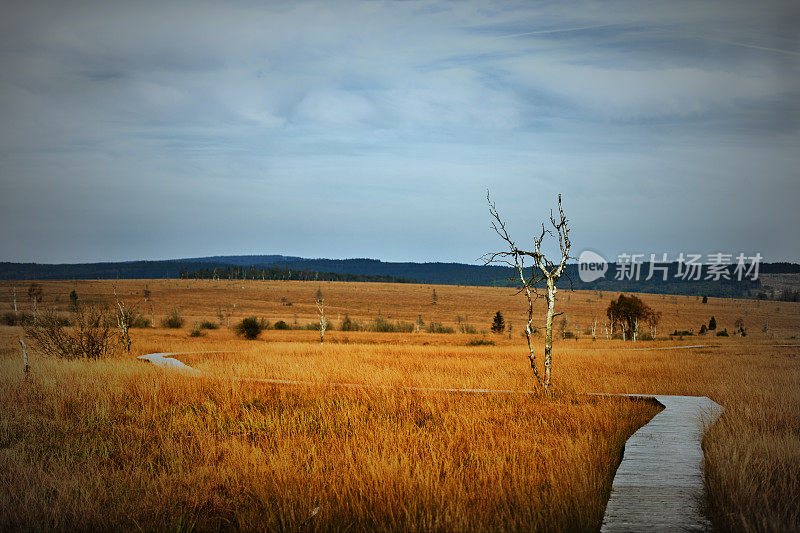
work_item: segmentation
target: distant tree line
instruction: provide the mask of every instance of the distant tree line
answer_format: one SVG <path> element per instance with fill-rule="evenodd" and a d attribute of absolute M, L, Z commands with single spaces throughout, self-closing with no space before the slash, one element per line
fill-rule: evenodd
<path fill-rule="evenodd" d="M 227 267 L 203 268 L 191 271 L 183 267 L 177 276 L 181 279 L 227 279 L 280 280 L 325 281 L 365 282 L 416 283 L 416 281 L 389 275 L 373 275 L 321 272 L 306 270 L 296 270 L 271 267 L 241 266 L 229 266 Z"/>

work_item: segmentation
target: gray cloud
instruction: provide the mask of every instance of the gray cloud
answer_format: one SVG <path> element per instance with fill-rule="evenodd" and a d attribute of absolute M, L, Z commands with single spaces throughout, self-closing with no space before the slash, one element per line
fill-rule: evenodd
<path fill-rule="evenodd" d="M 796 227 L 800 76 L 800 9 L 792 2 L 662 2 L 583 2 L 574 4 L 410 2 L 175 2 L 162 3 L 96 2 L 16 2 L 0 22 L 0 221 L 7 230 L 0 238 L 0 260 L 65 261 L 172 257 L 235 253 L 283 253 L 308 256 L 470 261 L 497 244 L 488 230 L 483 195 L 490 188 L 517 232 L 525 235 L 548 211 L 560 191 L 575 225 L 575 244 L 612 255 L 625 251 L 760 251 L 772 260 L 798 260 L 796 246 L 774 229 Z"/>

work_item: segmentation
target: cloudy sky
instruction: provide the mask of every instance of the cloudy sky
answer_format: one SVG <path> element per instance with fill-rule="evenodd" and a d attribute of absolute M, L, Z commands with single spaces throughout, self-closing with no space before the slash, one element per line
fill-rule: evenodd
<path fill-rule="evenodd" d="M 485 196 L 488 188 L 519 242 L 525 244 L 562 193 L 576 252 L 589 247 L 610 258 L 621 252 L 762 253 L 767 259 L 800 261 L 800 208 L 800 8 L 798 2 L 474 2 L 406 1 L 178 2 L 27 2 L 4 2 L 0 35 L 0 261 L 76 262 L 262 253 L 334 258 L 369 257 L 390 260 L 474 262 L 482 253 L 502 247 L 490 228 Z"/>

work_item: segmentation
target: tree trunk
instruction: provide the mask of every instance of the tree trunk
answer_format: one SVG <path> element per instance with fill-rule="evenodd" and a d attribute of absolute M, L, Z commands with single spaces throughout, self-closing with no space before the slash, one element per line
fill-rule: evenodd
<path fill-rule="evenodd" d="M 320 344 L 324 343 L 324 335 L 326 328 L 326 322 L 324 312 L 324 300 L 320 299 L 316 299 L 316 304 L 319 312 L 320 320 Z"/>
<path fill-rule="evenodd" d="M 536 364 L 536 360 L 535 351 L 532 342 L 533 305 L 533 298 L 529 291 L 526 287 L 526 294 L 528 301 L 528 318 L 525 330 L 526 338 L 529 350 L 529 359 L 532 370 L 537 381 L 540 385 L 542 383 L 542 379 Z"/>
<path fill-rule="evenodd" d="M 545 369 L 544 385 L 545 391 L 549 387 L 551 376 L 551 363 L 552 341 L 552 333 L 554 313 L 555 295 L 557 291 L 555 285 L 555 281 L 551 278 L 547 278 L 547 290 L 546 299 L 548 307 L 546 318 L 545 347 L 544 365 Z"/>
<path fill-rule="evenodd" d="M 24 370 L 26 379 L 29 373 L 29 365 L 27 348 L 22 338 L 20 336 L 19 341 L 21 345 L 23 354 Z"/>

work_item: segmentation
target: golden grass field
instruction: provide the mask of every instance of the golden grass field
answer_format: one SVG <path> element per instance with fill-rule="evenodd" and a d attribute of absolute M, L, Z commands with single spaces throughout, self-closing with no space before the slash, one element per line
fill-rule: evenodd
<path fill-rule="evenodd" d="M 595 318 L 600 325 L 612 293 L 560 292 L 558 306 L 578 340 L 555 340 L 553 362 L 554 390 L 550 396 L 405 392 L 403 386 L 532 390 L 533 384 L 522 335 L 525 299 L 503 288 L 436 286 L 438 304 L 432 305 L 432 286 L 398 284 L 167 280 L 43 282 L 44 305 L 68 311 L 69 292 L 75 288 L 81 303 L 110 303 L 113 291 L 156 321 L 156 328 L 132 329 L 132 352 L 96 362 L 58 360 L 31 354 L 32 376 L 24 380 L 16 327 L 0 326 L 0 530 L 82 529 L 161 530 L 271 529 L 280 530 L 598 530 L 624 440 L 659 410 L 649 402 L 585 396 L 585 392 L 705 395 L 726 408 L 704 437 L 709 515 L 718 531 L 782 531 L 800 528 L 800 348 L 768 346 L 800 343 L 800 304 L 710 298 L 706 305 L 695 297 L 639 295 L 663 315 L 657 340 L 633 343 L 606 339 L 599 324 L 597 341 L 583 332 Z M 227 326 L 189 338 L 192 323 L 205 320 L 235 323 L 247 316 L 304 324 L 318 319 L 313 297 L 320 288 L 334 329 L 345 315 L 365 323 L 379 314 L 389 320 L 472 324 L 477 334 L 388 333 L 327 331 L 322 346 L 317 331 L 267 331 L 256 341 L 240 340 Z M 178 357 L 208 375 L 191 379 L 134 360 L 146 352 L 203 352 Z M 714 315 L 720 331 L 742 317 L 748 337 L 694 336 L 672 341 L 663 335 L 674 330 L 697 330 Z M 278 386 L 239 381 L 239 377 L 291 379 L 316 382 L 309 386 Z M 502 336 L 485 333 L 496 310 L 501 310 L 513 331 Z M 162 329 L 158 321 L 176 307 L 188 321 L 182 329 Z M 11 309 L 11 282 L 0 283 L 0 314 Z M 27 283 L 16 282 L 19 310 L 28 312 Z M 707 344 L 711 348 L 639 351 L 628 349 Z M 364 388 L 330 388 L 330 382 L 362 384 Z M 496 345 L 467 346 L 478 338 Z"/>

